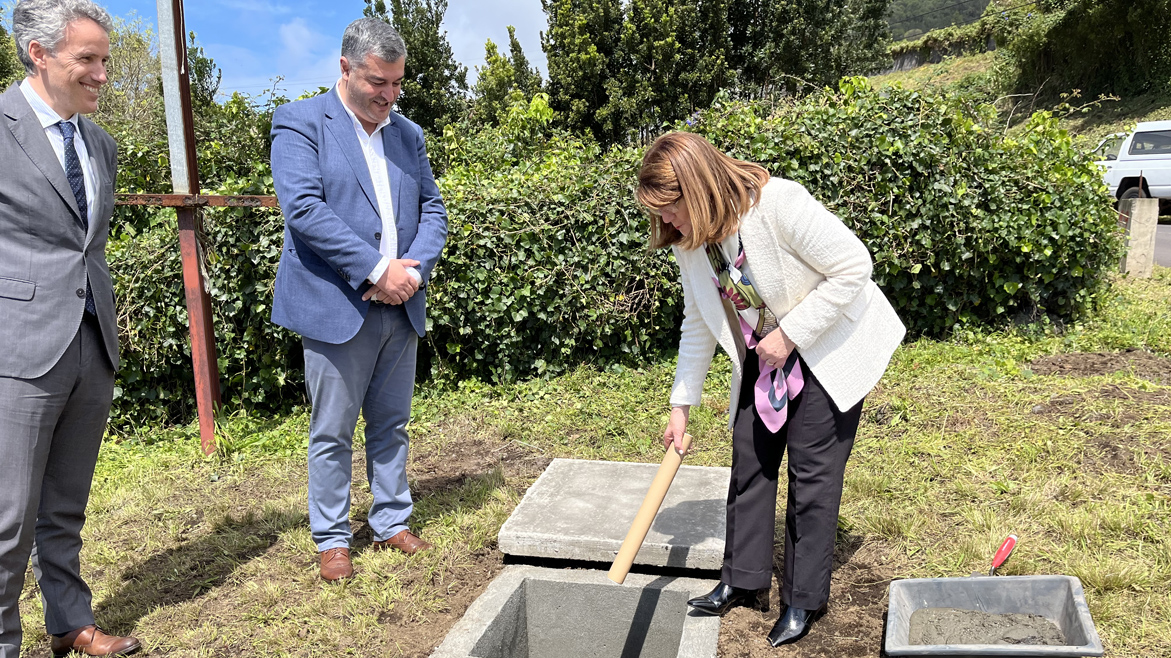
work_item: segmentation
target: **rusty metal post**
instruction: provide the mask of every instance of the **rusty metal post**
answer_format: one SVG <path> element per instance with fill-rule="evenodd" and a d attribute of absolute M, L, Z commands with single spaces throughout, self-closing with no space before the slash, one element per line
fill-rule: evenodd
<path fill-rule="evenodd" d="M 198 240 L 199 218 L 195 207 L 176 207 L 185 293 L 188 312 L 201 444 L 206 455 L 215 451 L 215 414 L 220 404 L 219 377 L 210 300 L 203 276 L 203 259 Z M 160 55 L 174 193 L 184 195 L 198 195 L 200 191 L 196 153 L 182 0 L 157 0 L 159 20 Z"/>

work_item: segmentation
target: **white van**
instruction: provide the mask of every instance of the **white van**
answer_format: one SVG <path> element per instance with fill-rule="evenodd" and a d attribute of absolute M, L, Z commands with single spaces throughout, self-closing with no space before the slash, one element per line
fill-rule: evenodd
<path fill-rule="evenodd" d="M 1161 206 L 1171 202 L 1171 121 L 1140 122 L 1133 133 L 1117 133 L 1108 137 L 1101 142 L 1095 152 L 1100 158 L 1098 164 L 1105 168 L 1104 180 L 1113 196 L 1118 200 L 1141 197 L 1162 199 Z"/>

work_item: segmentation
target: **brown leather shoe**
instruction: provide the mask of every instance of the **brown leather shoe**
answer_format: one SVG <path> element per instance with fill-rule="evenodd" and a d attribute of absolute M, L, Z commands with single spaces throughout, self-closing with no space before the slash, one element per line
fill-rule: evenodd
<path fill-rule="evenodd" d="M 349 549 L 345 547 L 339 547 L 320 552 L 320 569 L 321 577 L 327 581 L 335 581 L 353 576 L 353 568 L 349 553 Z"/>
<path fill-rule="evenodd" d="M 71 652 L 76 652 L 85 656 L 123 656 L 136 652 L 141 646 L 139 640 L 133 637 L 124 637 L 108 635 L 92 624 L 73 631 L 62 637 L 52 637 L 51 646 L 52 653 L 58 657 L 66 656 Z"/>
<path fill-rule="evenodd" d="M 373 549 L 378 550 L 396 549 L 410 555 L 432 548 L 432 544 L 418 537 L 408 530 L 403 530 L 385 541 L 377 541 L 372 544 Z"/>

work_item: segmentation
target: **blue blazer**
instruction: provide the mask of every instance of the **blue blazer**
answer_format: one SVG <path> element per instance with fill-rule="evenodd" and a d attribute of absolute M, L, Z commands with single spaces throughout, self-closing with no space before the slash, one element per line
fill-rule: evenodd
<path fill-rule="evenodd" d="M 303 336 L 331 344 L 346 342 L 358 333 L 371 303 L 360 298 L 370 285 L 365 279 L 382 257 L 378 250 L 382 227 L 372 180 L 352 122 L 335 89 L 319 96 L 282 105 L 273 113 L 271 159 L 275 189 L 285 218 L 284 244 L 276 279 L 272 321 Z M 425 151 L 423 132 L 419 126 L 392 111 L 391 121 L 382 131 L 397 230 L 397 257 L 418 260 L 423 281 L 419 291 L 403 305 L 415 330 L 421 337 L 425 334 L 426 288 L 447 236 L 447 215 Z"/>

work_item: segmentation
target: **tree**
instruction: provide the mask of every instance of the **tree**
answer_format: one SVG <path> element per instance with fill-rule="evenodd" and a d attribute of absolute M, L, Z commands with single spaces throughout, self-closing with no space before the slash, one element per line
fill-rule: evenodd
<path fill-rule="evenodd" d="M 15 41 L 2 25 L 0 25 L 0 89 L 4 89 L 12 83 L 24 77 L 23 65 L 19 62 Z"/>
<path fill-rule="evenodd" d="M 441 133 L 444 126 L 459 120 L 464 115 L 467 99 L 468 87 L 466 79 L 467 69 L 456 62 L 452 49 L 441 26 L 448 5 L 447 0 L 391 0 L 389 12 L 385 0 L 366 0 L 365 15 L 379 18 L 392 24 L 405 41 L 407 52 L 403 90 L 397 104 L 403 114 L 431 133 Z"/>
<path fill-rule="evenodd" d="M 190 70 L 190 87 L 193 105 L 196 112 L 215 104 L 223 74 L 212 58 L 207 57 L 202 47 L 197 44 L 195 32 L 189 32 L 188 59 Z"/>
<path fill-rule="evenodd" d="M 129 134 L 146 139 L 165 133 L 160 74 L 160 63 L 157 38 L 151 25 L 138 16 L 128 19 L 115 16 L 113 29 L 110 33 L 111 57 L 107 67 L 107 84 L 103 86 L 98 107 L 92 118 L 109 131 L 124 137 Z"/>
<path fill-rule="evenodd" d="M 510 55 L 502 55 L 495 43 L 489 38 L 485 45 L 485 67 L 477 69 L 478 79 L 473 91 L 473 106 L 471 116 L 474 123 L 481 124 L 499 125 L 510 107 L 518 102 L 527 102 L 541 91 L 542 83 L 539 72 L 530 66 L 516 37 L 514 26 L 508 26 L 510 42 Z"/>
<path fill-rule="evenodd" d="M 647 138 L 662 126 L 709 105 L 719 90 L 734 85 L 745 95 L 759 95 L 782 85 L 791 91 L 800 86 L 786 75 L 818 86 L 836 83 L 841 76 L 868 73 L 884 62 L 888 40 L 885 16 L 889 0 L 542 0 L 550 30 L 541 37 L 549 63 L 549 91 L 553 107 L 562 114 L 567 129 L 590 132 L 604 144 Z"/>
<path fill-rule="evenodd" d="M 508 25 L 507 29 L 509 36 L 509 47 L 511 58 L 511 64 L 514 71 L 514 77 L 518 89 L 522 91 L 526 96 L 530 97 L 541 91 L 543 85 L 540 73 L 536 67 L 531 67 L 522 47 L 516 35 L 514 26 Z"/>
<path fill-rule="evenodd" d="M 890 0 L 748 0 L 729 3 L 728 20 L 731 31 L 731 67 L 738 71 L 740 84 L 751 91 L 766 91 L 773 86 L 785 84 L 784 76 L 792 76 L 814 85 L 834 84 L 844 75 L 868 73 L 885 61 L 888 43 L 887 26 L 884 19 Z"/>
<path fill-rule="evenodd" d="M 1021 23 L 1007 41 L 1006 48 L 1014 58 L 1018 71 L 1017 89 L 1022 93 L 1033 93 L 1043 89 L 1049 96 L 1076 89 L 1092 97 L 1099 94 L 1114 94 L 1126 96 L 1171 89 L 1171 12 L 1171 0 L 1057 0 L 1028 7 L 989 7 L 989 12 Z"/>
<path fill-rule="evenodd" d="M 548 61 L 548 90 L 551 108 L 560 113 L 566 127 L 579 132 L 589 132 L 605 143 L 613 142 L 616 136 L 607 131 L 598 117 L 598 112 L 610 102 L 606 83 L 617 75 L 623 15 L 621 0 L 541 0 L 548 22 L 548 31 L 541 34 L 542 46 Z"/>
<path fill-rule="evenodd" d="M 623 27 L 618 72 L 607 84 L 609 103 L 598 112 L 608 134 L 621 135 L 625 130 L 642 141 L 650 137 L 665 123 L 681 119 L 698 109 L 706 108 L 728 79 L 726 56 L 728 42 L 724 0 L 632 0 L 629 5 Z"/>

